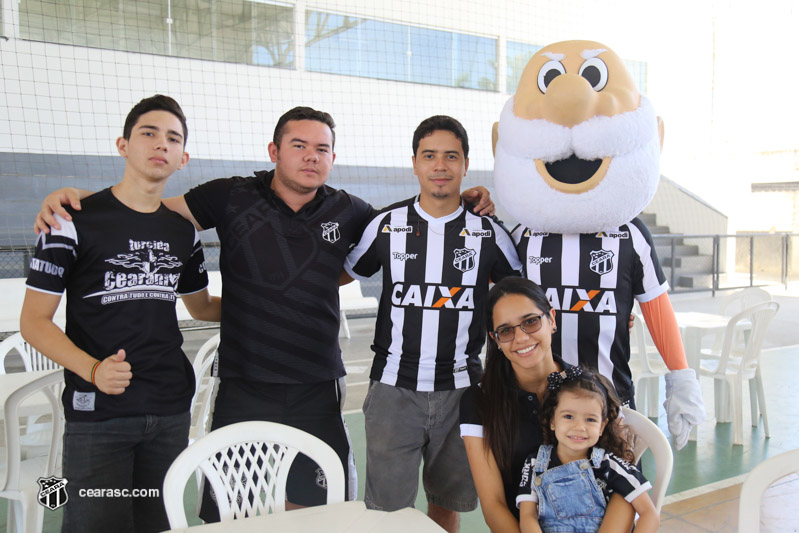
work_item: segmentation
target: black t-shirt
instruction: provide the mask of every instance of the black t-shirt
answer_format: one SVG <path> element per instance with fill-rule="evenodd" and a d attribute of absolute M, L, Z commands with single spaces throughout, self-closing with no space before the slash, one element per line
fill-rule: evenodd
<path fill-rule="evenodd" d="M 67 420 L 88 421 L 143 414 L 170 415 L 188 411 L 194 390 L 194 376 L 192 367 L 181 348 L 183 340 L 179 330 L 175 308 L 176 293 L 189 294 L 205 288 L 208 283 L 201 243 L 193 225 L 163 205 L 154 213 L 141 213 L 128 208 L 115 197 L 108 188 L 83 200 L 81 212 L 68 209 L 73 219 L 70 223 L 60 218 L 61 229 L 40 235 L 26 285 L 33 290 L 60 295 L 67 290 L 66 333 L 75 345 L 100 360 L 124 348 L 134 376 L 125 392 L 119 395 L 107 395 L 71 371 L 65 370 L 66 387 L 62 398 Z"/>
<path fill-rule="evenodd" d="M 514 442 L 511 460 L 511 472 L 502 472 L 506 502 L 510 511 L 518 519 L 519 513 L 516 503 L 516 498 L 521 479 L 522 468 L 529 454 L 535 453 L 543 441 L 543 434 L 539 417 L 540 407 L 539 399 L 536 394 L 517 388 L 517 398 L 519 409 L 519 424 Z M 471 386 L 464 392 L 460 402 L 460 425 L 461 437 L 474 437 L 483 438 L 483 422 L 477 406 L 477 394 L 479 383 Z M 564 369 L 572 366 L 562 361 L 558 356 L 553 357 L 559 368 Z"/>
<path fill-rule="evenodd" d="M 338 285 L 346 255 L 359 238 L 366 223 L 376 212 L 366 202 L 345 192 L 325 186 L 319 189 L 315 198 L 295 213 L 270 189 L 274 171 L 257 173 L 252 177 L 235 177 L 210 181 L 192 189 L 185 196 L 188 207 L 202 228 L 216 228 L 221 244 L 220 267 L 223 283 L 219 376 L 271 383 L 313 383 L 337 379 L 345 374 L 338 343 L 339 323 Z"/>
<path fill-rule="evenodd" d="M 482 372 L 479 354 L 485 342 L 483 311 L 490 281 L 496 282 L 507 276 L 519 275 L 521 268 L 510 234 L 501 223 L 491 217 L 474 215 L 468 206 L 462 206 L 449 215 L 436 219 L 422 210 L 418 196 L 386 208 L 368 224 L 359 243 L 348 256 L 345 268 L 354 277 L 365 278 L 383 269 L 383 287 L 377 319 L 374 346 L 375 357 L 370 378 L 387 384 L 419 391 L 448 390 L 464 388 L 477 381 Z"/>

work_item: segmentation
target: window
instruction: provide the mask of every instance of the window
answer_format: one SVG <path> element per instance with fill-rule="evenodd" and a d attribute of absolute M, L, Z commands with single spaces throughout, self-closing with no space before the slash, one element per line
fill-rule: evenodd
<path fill-rule="evenodd" d="M 646 62 L 628 60 L 624 60 L 625 65 L 630 73 L 633 80 L 637 88 L 640 93 L 646 94 L 648 86 L 647 80 L 648 66 Z"/>
<path fill-rule="evenodd" d="M 94 0 L 20 0 L 20 28 L 22 39 L 155 54 L 292 68 L 294 64 L 293 7 L 246 0 L 152 0 L 146 1 Z"/>
<path fill-rule="evenodd" d="M 506 85 L 506 89 L 507 93 L 511 94 L 515 93 L 523 71 L 530 59 L 536 52 L 542 48 L 541 46 L 510 41 L 507 41 L 506 46 L 507 63 L 506 74 L 507 78 Z"/>
<path fill-rule="evenodd" d="M 195 0 L 171 0 L 174 23 L 172 28 L 173 42 L 171 55 L 204 59 L 290 68 L 294 67 L 293 8 L 285 6 L 243 0 L 217 0 L 202 2 Z"/>
<path fill-rule="evenodd" d="M 488 90 L 496 90 L 496 40 L 487 38 L 317 11 L 307 11 L 306 16 L 306 70 L 383 79 Z"/>
<path fill-rule="evenodd" d="M 122 2 L 110 0 L 21 0 L 20 5 L 20 32 L 23 39 L 93 47 L 161 54 L 166 53 L 167 41 L 167 28 L 165 22 L 167 15 L 167 3 L 159 1 Z"/>

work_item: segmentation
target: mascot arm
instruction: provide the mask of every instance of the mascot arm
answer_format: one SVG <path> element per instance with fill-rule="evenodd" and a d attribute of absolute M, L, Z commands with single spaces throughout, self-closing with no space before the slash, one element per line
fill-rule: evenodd
<path fill-rule="evenodd" d="M 653 340 L 667 367 L 671 370 L 688 369 L 688 364 L 671 302 L 666 292 L 654 299 L 640 304 L 644 318 Z"/>
<path fill-rule="evenodd" d="M 646 322 L 657 348 L 671 372 L 665 376 L 666 386 L 666 398 L 664 405 L 667 415 L 669 431 L 673 435 L 675 448 L 678 450 L 684 447 L 688 440 L 691 430 L 705 419 L 705 411 L 701 389 L 694 370 L 688 367 L 675 316 L 668 295 L 664 293 L 653 300 L 640 304 Z"/>

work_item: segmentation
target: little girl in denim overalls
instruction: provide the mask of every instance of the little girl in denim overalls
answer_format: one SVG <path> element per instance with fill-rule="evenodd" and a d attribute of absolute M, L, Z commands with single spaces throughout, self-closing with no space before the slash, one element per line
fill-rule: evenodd
<path fill-rule="evenodd" d="M 636 533 L 656 532 L 659 525 L 659 516 L 647 492 L 652 487 L 638 469 L 629 462 L 633 459 L 626 435 L 618 423 L 620 405 L 610 382 L 598 373 L 588 368 L 578 366 L 549 375 L 547 391 L 541 410 L 545 442 L 536 453 L 529 455 L 524 465 L 517 503 L 520 509 L 520 524 L 522 533 L 593 533 L 598 531 L 604 520 L 611 524 L 619 517 L 605 511 L 611 494 L 618 494 L 631 504 L 640 517 L 635 528 Z"/>

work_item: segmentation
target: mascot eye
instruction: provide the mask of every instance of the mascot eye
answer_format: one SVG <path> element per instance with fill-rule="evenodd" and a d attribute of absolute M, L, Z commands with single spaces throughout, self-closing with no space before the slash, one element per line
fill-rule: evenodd
<path fill-rule="evenodd" d="M 599 57 L 593 57 L 584 62 L 580 68 L 579 75 L 586 79 L 595 91 L 599 92 L 606 86 L 608 79 L 608 71 L 607 66 Z"/>
<path fill-rule="evenodd" d="M 556 77 L 562 74 L 565 74 L 565 67 L 559 62 L 554 60 L 550 60 L 543 65 L 539 71 L 538 76 L 538 86 L 541 92 L 545 94 L 548 86 Z"/>

